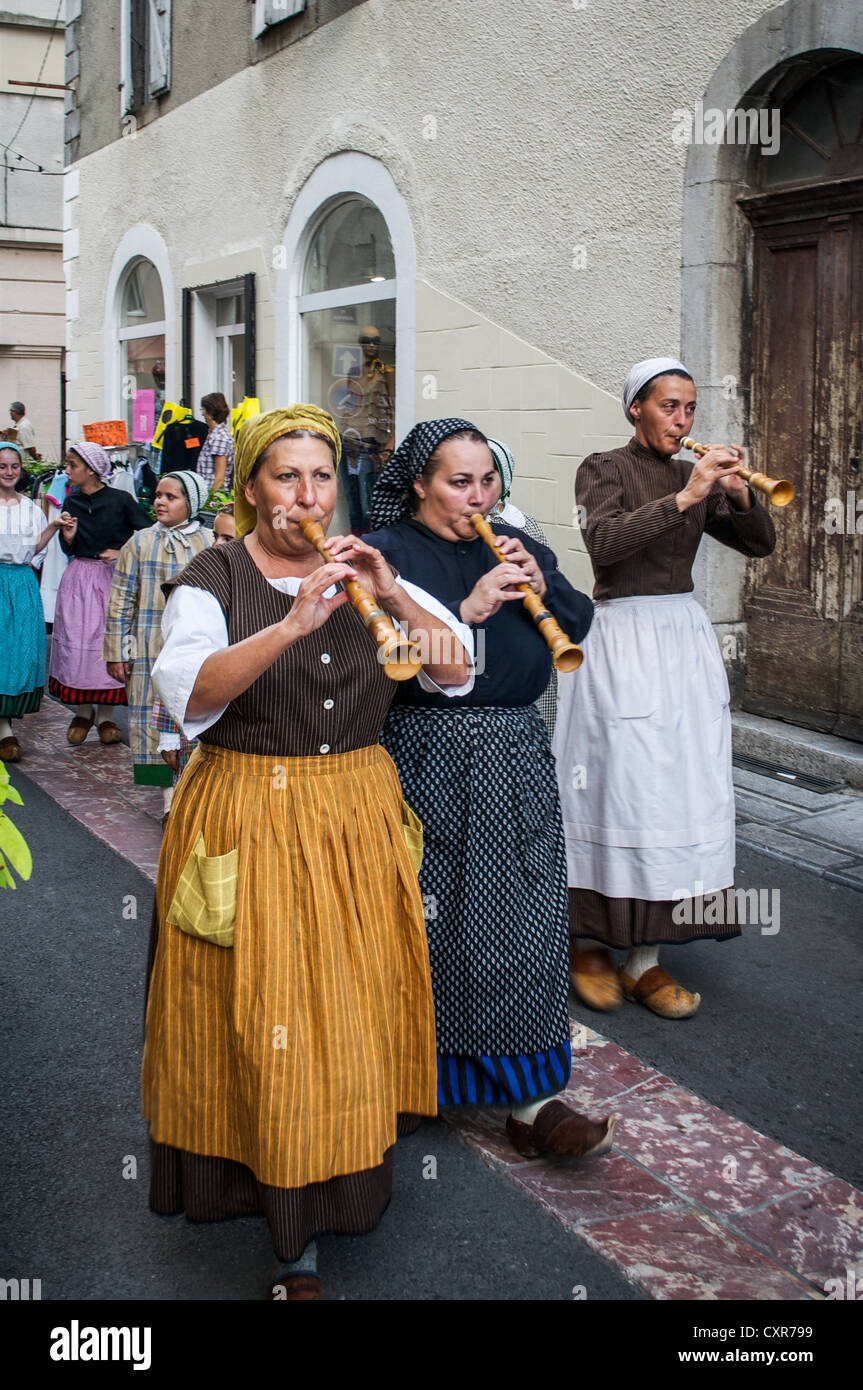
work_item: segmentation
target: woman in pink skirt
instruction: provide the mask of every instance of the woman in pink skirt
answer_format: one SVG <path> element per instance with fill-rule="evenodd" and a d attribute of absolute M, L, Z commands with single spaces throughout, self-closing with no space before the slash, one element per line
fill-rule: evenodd
<path fill-rule="evenodd" d="M 118 552 L 134 531 L 151 526 L 151 520 L 128 492 L 105 485 L 112 466 L 107 454 L 100 445 L 82 440 L 69 447 L 65 469 L 72 487 L 79 489 L 68 497 L 61 518 L 60 546 L 72 560 L 63 574 L 58 590 L 52 640 L 48 687 L 51 694 L 75 710 L 66 736 L 70 744 L 82 744 L 96 719 L 101 742 L 108 744 L 121 741 L 121 732 L 109 717 L 111 707 L 126 704 L 126 686 L 110 677 L 101 654 L 108 596 Z"/>

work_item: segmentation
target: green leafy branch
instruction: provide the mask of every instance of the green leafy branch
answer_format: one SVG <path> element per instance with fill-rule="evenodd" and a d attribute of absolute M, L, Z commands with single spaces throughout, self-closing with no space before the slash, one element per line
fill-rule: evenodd
<path fill-rule="evenodd" d="M 208 495 L 204 508 L 208 512 L 216 512 L 234 501 L 234 495 L 233 491 L 211 489 Z"/>
<path fill-rule="evenodd" d="M 4 812 L 0 809 L 0 888 L 17 888 L 10 869 L 10 865 L 22 880 L 29 880 L 32 872 L 32 856 L 23 835 Z M 7 800 L 15 804 L 23 805 L 22 799 L 18 791 L 10 784 L 9 773 L 4 763 L 0 762 L 0 806 Z"/>

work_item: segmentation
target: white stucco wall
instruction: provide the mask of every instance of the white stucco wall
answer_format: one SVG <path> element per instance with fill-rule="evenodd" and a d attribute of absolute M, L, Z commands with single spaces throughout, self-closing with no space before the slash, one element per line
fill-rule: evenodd
<path fill-rule="evenodd" d="M 674 109 L 694 106 L 713 72 L 745 26 L 773 8 L 759 0 L 731 0 L 720 8 L 689 0 L 632 7 L 626 0 L 589 1 L 583 10 L 560 0 L 471 0 L 370 0 L 302 42 L 247 70 L 145 129 L 81 161 L 81 255 L 77 267 L 82 336 L 98 330 L 102 276 L 122 232 L 137 222 L 151 222 L 170 248 L 176 286 L 185 283 L 188 264 L 253 248 L 269 262 L 302 182 L 325 156 L 350 148 L 383 159 L 409 205 L 416 241 L 418 274 L 429 283 L 492 316 L 501 326 L 613 393 L 634 358 L 659 349 L 677 351 L 680 337 L 681 202 L 686 151 L 671 140 Z M 586 264 L 573 267 L 574 247 L 584 247 Z M 212 177 L 213 201 L 206 201 L 204 170 Z"/>
<path fill-rule="evenodd" d="M 631 436 L 617 399 L 467 305 L 421 281 L 417 283 L 416 420 L 448 416 L 467 418 L 487 434 L 506 443 L 517 461 L 511 500 L 540 522 L 568 578 L 585 592 L 592 592 L 593 578 L 574 510 L 574 478 L 578 464 L 587 453 L 620 446 Z"/>
<path fill-rule="evenodd" d="M 70 387 L 70 408 L 80 420 L 117 412 L 105 395 L 103 340 L 106 271 L 125 232 L 140 223 L 152 227 L 165 244 L 175 291 L 172 313 L 179 343 L 180 289 L 255 270 L 258 296 L 258 393 L 265 408 L 276 403 L 282 345 L 277 309 L 286 292 L 276 255 L 300 192 L 327 158 L 357 151 L 384 165 L 406 205 L 414 241 L 416 272 L 416 405 L 419 416 L 462 410 L 515 447 L 521 472 L 516 496 L 550 528 L 568 570 L 587 583 L 581 543 L 570 524 L 574 466 L 590 450 L 619 442 L 626 433 L 617 403 L 621 382 L 633 360 L 695 343 L 703 315 L 736 333 L 740 306 L 723 293 L 722 276 L 693 260 L 710 239 L 698 237 L 697 163 L 672 139 L 676 110 L 692 110 L 722 71 L 722 106 L 741 99 L 759 62 L 733 58 L 744 36 L 758 28 L 765 72 L 783 49 L 782 24 L 818 41 L 855 7 L 850 0 L 790 0 L 782 7 L 755 0 L 704 6 L 703 0 L 651 0 L 637 8 L 622 0 L 432 0 L 370 0 L 321 30 L 79 163 L 80 195 L 72 204 L 78 257 L 67 261 L 77 375 Z M 740 563 L 714 546 L 718 554 L 698 563 L 700 589 L 716 622 L 741 619 Z M 690 300 L 695 317 L 684 332 L 681 317 L 681 267 L 685 245 L 689 272 L 714 288 Z M 703 353 L 696 369 L 711 416 L 722 355 Z M 442 374 L 437 401 L 422 396 L 423 371 Z M 739 190 L 713 188 L 710 216 Z M 168 395 L 179 394 L 179 357 Z"/>

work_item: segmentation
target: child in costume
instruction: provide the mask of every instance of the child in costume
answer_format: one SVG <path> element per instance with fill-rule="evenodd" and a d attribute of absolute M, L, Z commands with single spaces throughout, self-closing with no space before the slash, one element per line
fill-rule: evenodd
<path fill-rule="evenodd" d="M 129 733 L 136 784 L 162 786 L 166 812 L 170 803 L 172 773 L 158 752 L 158 738 L 151 726 L 155 690 L 151 684 L 151 670 L 162 646 L 161 620 L 165 602 L 161 585 L 183 569 L 191 559 L 213 543 L 211 533 L 197 520 L 208 493 L 204 479 L 189 470 L 162 475 L 154 499 L 157 524 L 132 536 L 123 547 L 118 558 L 109 597 L 102 653 L 110 675 L 117 680 L 126 680 L 129 709 Z"/>
<path fill-rule="evenodd" d="M 196 739 L 188 740 L 172 719 L 157 696 L 153 708 L 151 728 L 159 732 L 158 751 L 172 773 L 174 786 L 185 768 L 197 743 Z M 234 507 L 232 503 L 220 509 L 215 516 L 213 529 L 215 546 L 235 539 Z M 166 795 L 166 803 L 171 799 Z"/>

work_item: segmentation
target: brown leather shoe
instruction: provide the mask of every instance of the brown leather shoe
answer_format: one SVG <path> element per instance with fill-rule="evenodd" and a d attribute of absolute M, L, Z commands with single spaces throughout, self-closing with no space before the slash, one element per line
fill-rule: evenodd
<path fill-rule="evenodd" d="M 13 735 L 0 740 L 0 760 L 9 763 L 18 763 L 21 759 L 22 753 L 21 748 L 17 740 Z"/>
<path fill-rule="evenodd" d="M 576 950 L 573 942 L 570 947 L 570 982 L 577 997 L 590 1008 L 601 1011 L 611 1011 L 619 1007 L 622 997 L 621 987 L 610 951 L 602 946 L 585 950 Z"/>
<path fill-rule="evenodd" d="M 102 743 L 108 745 L 122 742 L 122 732 L 111 720 L 104 720 L 99 723 L 98 728 L 99 737 Z"/>
<path fill-rule="evenodd" d="M 319 1276 L 312 1273 L 301 1272 L 280 1277 L 270 1285 L 268 1297 L 273 1301 L 323 1301 L 322 1283 Z"/>
<path fill-rule="evenodd" d="M 536 1157 L 542 1154 L 580 1158 L 594 1157 L 607 1152 L 612 1148 L 615 1119 L 609 1115 L 598 1121 L 591 1120 L 572 1109 L 561 1100 L 552 1099 L 542 1107 L 531 1125 L 518 1121 L 511 1115 L 507 1118 L 506 1131 L 518 1152 L 525 1157 Z"/>
<path fill-rule="evenodd" d="M 656 965 L 648 970 L 636 980 L 626 974 L 621 966 L 619 973 L 621 986 L 627 1000 L 643 1004 L 658 1016 L 668 1019 L 683 1019 L 693 1016 L 697 1011 L 701 1001 L 700 993 L 691 993 L 682 987 L 663 967 Z"/>
<path fill-rule="evenodd" d="M 91 715 L 88 719 L 81 716 L 77 716 L 73 717 L 67 730 L 67 740 L 70 745 L 78 745 L 83 743 L 94 723 L 95 716 Z"/>

